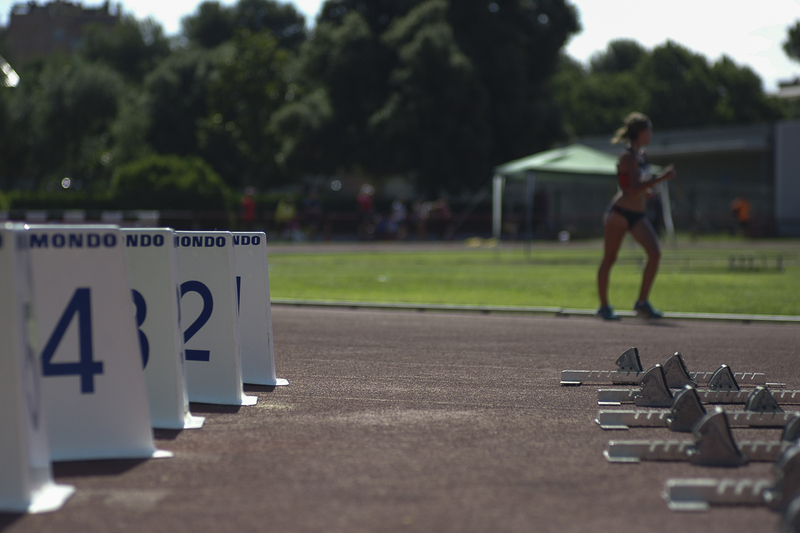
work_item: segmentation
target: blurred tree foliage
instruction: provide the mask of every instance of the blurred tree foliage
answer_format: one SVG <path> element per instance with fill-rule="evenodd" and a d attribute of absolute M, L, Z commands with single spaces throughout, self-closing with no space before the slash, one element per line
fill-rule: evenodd
<path fill-rule="evenodd" d="M 100 25 L 90 25 L 84 33 L 84 42 L 78 53 L 88 60 L 104 63 L 121 73 L 130 82 L 141 83 L 145 75 L 154 69 L 156 65 L 171 52 L 168 38 L 164 35 L 163 28 L 151 18 L 140 21 L 129 15 L 125 15 L 112 31 Z"/>
<path fill-rule="evenodd" d="M 292 4 L 278 2 L 274 0 L 239 0 L 235 5 L 222 5 L 219 1 L 203 1 L 198 7 L 196 13 L 187 16 L 182 20 L 183 34 L 189 41 L 205 48 L 214 48 L 233 39 L 237 31 L 247 30 L 251 33 L 269 32 L 277 39 L 281 47 L 296 51 L 307 38 L 305 19 Z"/>
<path fill-rule="evenodd" d="M 564 115 L 568 129 L 573 136 L 613 133 L 630 111 L 640 111 L 650 116 L 657 129 L 684 128 L 751 123 L 779 119 L 784 115 L 776 98 L 765 95 L 760 78 L 748 67 L 738 65 L 726 55 L 711 64 L 705 57 L 671 41 L 647 51 L 635 41 L 619 40 L 610 42 L 606 50 L 595 55 L 586 68 L 567 57 L 562 57 L 559 70 L 552 80 L 552 85 Z"/>
<path fill-rule="evenodd" d="M 199 122 L 198 135 L 200 154 L 224 175 L 236 177 L 226 181 L 238 190 L 252 184 L 261 187 L 280 184 L 285 181 L 286 175 L 282 169 L 283 158 L 279 138 L 270 126 L 270 118 L 284 104 L 302 96 L 303 88 L 292 81 L 288 69 L 293 53 L 281 47 L 271 32 L 253 33 L 247 29 L 237 31 L 205 85 L 207 90 L 206 101 L 208 108 L 204 118 Z"/>
<path fill-rule="evenodd" d="M 569 36 L 579 30 L 576 11 L 563 0 L 522 1 L 518 0 L 402 1 L 329 0 L 324 3 L 313 38 L 301 50 L 298 60 L 298 76 L 307 87 L 324 90 L 324 104 L 320 93 L 311 89 L 307 103 L 302 101 L 280 117 L 279 125 L 287 124 L 289 165 L 310 172 L 330 172 L 331 168 L 360 169 L 374 176 L 401 174 L 415 179 L 418 187 L 431 193 L 476 189 L 486 182 L 495 164 L 547 147 L 561 135 L 560 116 L 554 111 L 553 98 L 545 82 L 555 71 L 559 51 Z M 329 111 L 321 120 L 309 121 L 311 107 Z M 309 147 L 314 145 L 316 153 L 309 157 Z"/>
<path fill-rule="evenodd" d="M 783 48 L 788 57 L 795 60 L 800 61 L 800 21 L 796 21 L 794 25 L 789 28 L 787 34 L 787 39 L 783 44 Z"/>
<path fill-rule="evenodd" d="M 114 188 L 151 205 L 148 195 L 165 194 L 151 179 L 163 180 L 176 190 L 218 180 L 233 191 L 252 184 L 264 191 L 302 182 L 304 176 L 355 173 L 374 181 L 398 175 L 412 179 L 420 192 L 430 196 L 478 189 L 489 180 L 494 166 L 581 135 L 611 134 L 630 110 L 649 113 L 658 129 L 752 123 L 780 118 L 790 112 L 764 93 L 759 76 L 725 56 L 713 62 L 669 40 L 650 50 L 631 40 L 615 40 L 584 65 L 563 54 L 564 43 L 580 29 L 577 11 L 567 0 L 326 0 L 312 30 L 293 4 L 279 0 L 239 0 L 231 5 L 206 0 L 183 19 L 181 34 L 167 37 L 157 22 L 123 16 L 115 29 L 88 27 L 81 46 L 73 56 L 56 56 L 15 67 L 23 80 L 17 88 L 0 87 L 0 189 L 56 189 L 64 177 L 88 193 L 110 190 L 115 175 Z M 790 28 L 784 48 L 789 56 L 800 60 L 800 22 Z M 192 197 L 172 191 L 170 199 Z M 196 181 L 184 177 L 195 171 Z"/>
<path fill-rule="evenodd" d="M 118 141 L 112 133 L 124 130 L 116 123 L 120 118 L 127 90 L 121 75 L 101 63 L 90 63 L 78 57 L 66 58 L 54 56 L 21 77 L 20 85 L 11 91 L 9 120 L 3 145 L 9 148 L 6 156 L 15 163 L 9 170 L 9 177 L 15 186 L 34 188 L 56 186 L 66 177 L 89 188 L 106 186 L 110 175 L 114 149 Z"/>
<path fill-rule="evenodd" d="M 182 157 L 171 155 L 152 155 L 121 166 L 113 174 L 110 191 L 118 202 L 119 208 L 125 209 L 190 210 L 226 210 L 231 200 L 230 191 L 210 165 L 198 157 Z"/>

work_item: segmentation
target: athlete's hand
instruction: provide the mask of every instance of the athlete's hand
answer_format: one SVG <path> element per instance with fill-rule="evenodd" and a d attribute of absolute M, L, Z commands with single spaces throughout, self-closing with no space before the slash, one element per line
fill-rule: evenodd
<path fill-rule="evenodd" d="M 663 180 L 668 181 L 676 178 L 677 174 L 672 163 L 663 170 L 661 175 L 663 179 Z"/>

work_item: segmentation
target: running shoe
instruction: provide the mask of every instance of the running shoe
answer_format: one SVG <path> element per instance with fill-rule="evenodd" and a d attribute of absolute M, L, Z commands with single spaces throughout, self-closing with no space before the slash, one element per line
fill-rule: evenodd
<path fill-rule="evenodd" d="M 608 305 L 604 305 L 599 307 L 596 313 L 596 315 L 600 317 L 605 320 L 609 321 L 620 320 L 620 316 L 615 313 L 612 307 Z"/>
<path fill-rule="evenodd" d="M 644 302 L 637 302 L 634 307 L 634 311 L 636 312 L 638 317 L 649 318 L 654 319 L 663 318 L 663 313 L 652 306 L 648 300 Z"/>

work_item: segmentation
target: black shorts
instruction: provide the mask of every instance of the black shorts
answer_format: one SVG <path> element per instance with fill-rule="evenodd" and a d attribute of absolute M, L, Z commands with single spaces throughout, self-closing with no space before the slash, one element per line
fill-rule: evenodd
<path fill-rule="evenodd" d="M 645 218 L 646 214 L 645 212 L 640 212 L 629 210 L 616 205 L 611 206 L 611 210 L 622 216 L 627 220 L 629 228 L 631 228 L 639 221 Z"/>

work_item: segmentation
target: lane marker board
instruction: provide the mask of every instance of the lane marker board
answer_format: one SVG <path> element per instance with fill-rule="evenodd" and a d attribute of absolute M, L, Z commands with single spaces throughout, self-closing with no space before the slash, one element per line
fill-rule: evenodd
<path fill-rule="evenodd" d="M 135 308 L 140 350 L 144 367 L 151 417 L 152 427 L 168 429 L 196 429 L 202 427 L 205 418 L 191 415 L 186 387 L 182 333 L 179 320 L 179 290 L 177 276 L 177 259 L 174 242 L 174 232 L 167 228 L 153 229 L 121 229 L 125 244 L 125 251 Z"/>
<path fill-rule="evenodd" d="M 231 233 L 226 231 L 194 232 L 178 230 L 175 234 L 181 297 L 180 312 L 183 335 L 188 396 L 190 401 L 229 405 L 255 405 L 258 396 L 246 396 L 243 390 L 239 331 L 237 315 L 233 237 Z"/>
<path fill-rule="evenodd" d="M 40 513 L 58 510 L 74 492 L 75 487 L 53 483 L 45 415 L 43 411 L 39 361 L 30 337 L 30 321 L 33 316 L 30 269 L 27 247 L 27 233 L 21 225 L 6 223 L 0 226 L 0 340 L 0 395 L 0 497 L 0 512 Z"/>
<path fill-rule="evenodd" d="M 43 225 L 29 227 L 29 245 L 33 276 L 34 302 L 43 381 L 44 406 L 48 422 L 50 453 L 53 460 L 71 460 L 164 457 L 172 454 L 158 451 L 154 445 L 134 308 L 124 255 L 122 235 L 118 227 L 105 225 Z"/>
<path fill-rule="evenodd" d="M 234 244 L 238 318 L 241 345 L 242 373 L 244 383 L 272 386 L 288 386 L 288 380 L 276 377 L 268 266 L 266 234 L 262 232 L 233 232 Z"/>

